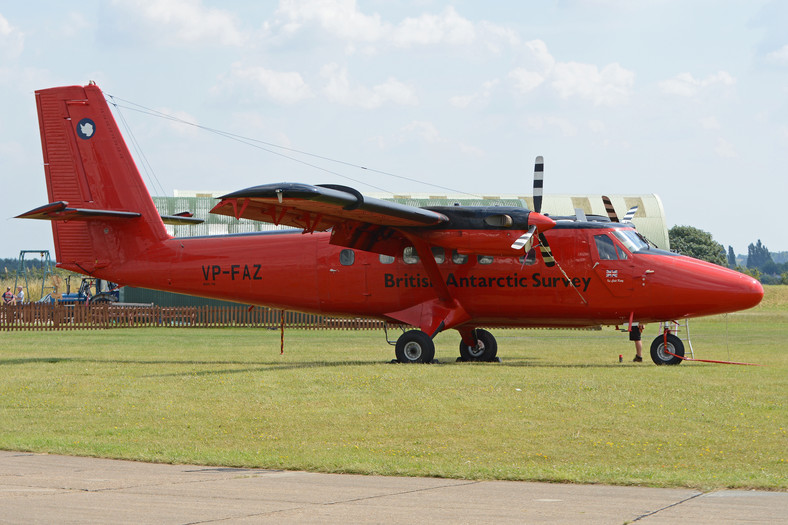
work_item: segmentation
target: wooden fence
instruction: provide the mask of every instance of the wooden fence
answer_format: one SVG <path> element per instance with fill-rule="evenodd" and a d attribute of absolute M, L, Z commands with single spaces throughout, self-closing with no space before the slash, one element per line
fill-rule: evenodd
<path fill-rule="evenodd" d="M 0 331 L 19 330 L 64 330 L 105 329 L 119 327 L 254 327 L 277 329 L 284 323 L 285 328 L 319 329 L 383 329 L 383 321 L 359 318 L 329 318 L 318 315 L 256 307 L 236 306 L 206 306 L 164 307 L 148 305 L 123 306 L 116 304 L 76 305 L 57 305 L 32 303 L 21 305 L 0 305 Z"/>

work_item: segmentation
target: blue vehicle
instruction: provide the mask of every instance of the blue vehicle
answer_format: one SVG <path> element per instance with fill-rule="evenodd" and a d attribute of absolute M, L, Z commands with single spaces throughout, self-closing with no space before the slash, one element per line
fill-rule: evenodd
<path fill-rule="evenodd" d="M 114 303 L 119 301 L 119 287 L 114 283 L 100 279 L 94 278 L 82 278 L 78 291 L 73 294 L 70 290 L 70 280 L 71 276 L 66 278 L 66 292 L 59 297 L 55 297 L 51 294 L 47 294 L 40 302 L 55 304 L 69 305 L 78 304 L 105 304 Z"/>

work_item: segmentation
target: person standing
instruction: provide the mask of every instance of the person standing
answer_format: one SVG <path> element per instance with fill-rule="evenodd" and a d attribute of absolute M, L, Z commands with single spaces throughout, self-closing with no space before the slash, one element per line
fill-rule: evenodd
<path fill-rule="evenodd" d="M 16 304 L 23 304 L 25 295 L 22 286 L 18 286 L 18 288 L 17 293 L 15 298 L 16 302 Z"/>
<path fill-rule="evenodd" d="M 9 305 L 15 304 L 15 297 L 12 291 L 11 292 L 11 287 L 7 287 L 6 291 L 2 294 L 3 302 L 4 304 Z"/>
<path fill-rule="evenodd" d="M 643 361 L 642 356 L 642 342 L 641 338 L 642 332 L 645 326 L 641 324 L 637 323 L 633 323 L 630 329 L 629 336 L 630 341 L 634 341 L 636 351 L 636 355 L 632 361 L 638 363 Z"/>

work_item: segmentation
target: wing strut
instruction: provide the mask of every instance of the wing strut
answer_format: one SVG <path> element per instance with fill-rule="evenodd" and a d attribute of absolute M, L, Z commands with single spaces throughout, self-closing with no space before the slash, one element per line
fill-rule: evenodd
<path fill-rule="evenodd" d="M 430 244 L 418 235 L 398 229 L 412 244 L 416 250 L 425 269 L 437 296 L 436 298 L 397 312 L 386 313 L 388 317 L 410 325 L 419 327 L 422 331 L 433 337 L 443 330 L 452 328 L 468 321 L 471 317 L 462 306 L 452 295 L 444 280 L 437 263 L 433 256 Z"/>

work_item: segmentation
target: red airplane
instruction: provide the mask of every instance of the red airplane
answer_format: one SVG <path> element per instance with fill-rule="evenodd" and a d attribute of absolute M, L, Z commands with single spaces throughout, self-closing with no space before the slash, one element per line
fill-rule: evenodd
<path fill-rule="evenodd" d="M 597 327 L 601 325 L 629 326 L 726 313 L 753 307 L 762 300 L 763 290 L 758 280 L 720 266 L 650 247 L 627 219 L 619 222 L 611 205 L 606 216 L 550 217 L 541 213 L 543 161 L 537 157 L 534 185 L 534 210 L 511 207 L 415 207 L 369 198 L 346 186 L 275 183 L 248 188 L 223 196 L 211 212 L 293 227 L 297 230 L 174 239 L 166 232 L 164 222 L 186 223 L 198 220 L 185 215 L 161 217 L 155 207 L 99 87 L 92 83 L 86 86 L 57 87 L 36 92 L 49 203 L 19 216 L 52 221 L 58 267 L 122 284 L 319 314 L 370 317 L 415 327 L 397 338 L 395 355 L 399 362 L 432 362 L 435 335 L 452 328 L 461 333 L 460 358 L 487 362 L 497 357 L 497 342 L 491 333 L 479 327 Z M 668 331 L 655 339 L 650 351 L 656 364 L 679 364 L 684 353 L 682 340 Z"/>

